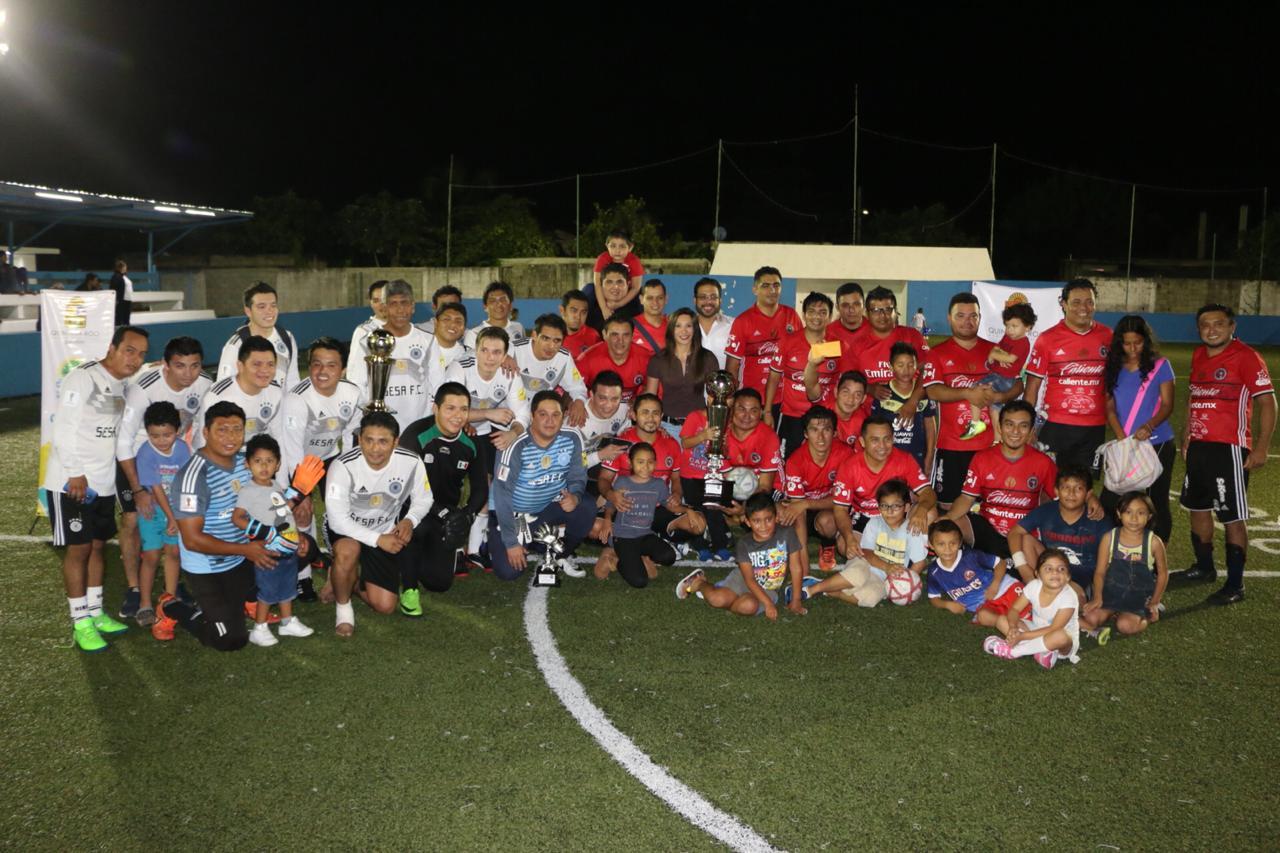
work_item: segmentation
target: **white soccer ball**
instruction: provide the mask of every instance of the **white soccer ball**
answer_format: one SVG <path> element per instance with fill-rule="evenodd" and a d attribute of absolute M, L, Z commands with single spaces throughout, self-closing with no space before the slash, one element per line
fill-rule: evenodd
<path fill-rule="evenodd" d="M 739 466 L 730 469 L 725 476 L 725 480 L 733 484 L 732 496 L 737 501 L 745 501 L 754 494 L 758 486 L 758 477 L 753 469 Z"/>
<path fill-rule="evenodd" d="M 905 606 L 919 600 L 923 591 L 923 586 L 919 576 L 911 571 L 902 570 L 888 575 L 886 580 L 887 594 L 888 599 L 895 605 Z"/>

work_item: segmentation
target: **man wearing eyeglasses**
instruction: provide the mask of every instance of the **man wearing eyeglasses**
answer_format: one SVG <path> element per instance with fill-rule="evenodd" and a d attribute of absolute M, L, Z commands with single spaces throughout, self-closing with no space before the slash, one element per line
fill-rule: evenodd
<path fill-rule="evenodd" d="M 726 349 L 726 370 L 738 379 L 741 366 L 740 388 L 754 388 L 763 399 L 773 358 L 778 351 L 782 339 L 799 331 L 803 326 L 798 313 L 791 307 L 780 304 L 782 278 L 777 268 L 765 266 L 755 272 L 753 287 L 756 303 L 736 318 L 731 328 Z"/>
<path fill-rule="evenodd" d="M 858 332 L 847 341 L 842 341 L 842 362 L 840 370 L 860 370 L 868 380 L 867 395 L 877 400 L 887 399 L 890 395 L 889 383 L 893 377 L 891 349 L 898 342 L 907 342 L 916 350 L 918 360 L 922 363 L 927 359 L 929 348 L 921 333 L 912 327 L 898 325 L 896 295 L 889 289 L 879 286 L 867 292 L 865 301 L 867 321 L 862 324 Z M 914 391 L 898 412 L 915 413 L 925 393 L 922 383 L 917 382 Z M 900 414 L 898 420 L 904 422 L 898 427 L 903 429 L 911 419 L 911 415 L 904 417 Z"/>

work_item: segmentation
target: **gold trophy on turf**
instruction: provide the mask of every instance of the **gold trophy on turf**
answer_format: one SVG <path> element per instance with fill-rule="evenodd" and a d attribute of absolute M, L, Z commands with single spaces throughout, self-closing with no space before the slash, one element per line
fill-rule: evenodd
<path fill-rule="evenodd" d="M 730 408 L 727 402 L 736 389 L 736 380 L 729 372 L 721 370 L 713 374 L 707 382 L 706 388 L 711 400 L 707 409 L 708 427 L 718 430 L 717 435 L 706 443 L 707 469 L 705 480 L 704 506 L 727 506 L 732 500 L 732 488 L 727 489 L 721 470 L 724 464 Z"/>
<path fill-rule="evenodd" d="M 393 412 L 384 401 L 392 368 L 395 362 L 392 356 L 396 343 L 395 337 L 385 329 L 376 329 L 369 334 L 366 345 L 368 353 L 364 358 L 368 370 L 369 392 L 369 403 L 362 407 L 364 412 Z"/>

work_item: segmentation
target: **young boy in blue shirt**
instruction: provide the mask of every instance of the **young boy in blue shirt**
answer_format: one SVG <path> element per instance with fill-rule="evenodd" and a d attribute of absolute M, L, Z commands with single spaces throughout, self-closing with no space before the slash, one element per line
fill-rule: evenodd
<path fill-rule="evenodd" d="M 929 529 L 930 544 L 937 556 L 930 565 L 928 576 L 928 596 L 931 605 L 958 614 L 973 613 L 972 621 L 985 627 L 995 627 L 1000 617 L 1006 613 L 1022 593 L 1023 584 L 1005 575 L 1005 559 L 971 549 L 964 549 L 961 530 L 953 520 L 943 518 L 933 523 Z"/>
<path fill-rule="evenodd" d="M 175 405 L 167 400 L 149 404 L 144 413 L 143 424 L 148 438 L 134 455 L 139 485 L 151 492 L 153 499 L 152 513 L 149 518 L 139 512 L 138 525 L 141 542 L 141 563 L 139 579 L 140 607 L 135 617 L 140 626 L 149 626 L 156 640 L 166 641 L 174 639 L 175 619 L 157 618 L 151 599 L 156 570 L 163 554 L 164 560 L 164 590 L 161 601 L 176 597 L 178 590 L 180 563 L 177 522 L 170 503 L 171 485 L 177 473 L 190 458 L 191 450 L 185 441 L 177 440 L 182 418 Z"/>
<path fill-rule="evenodd" d="M 1109 518 L 1098 520 L 1088 519 L 1086 501 L 1092 487 L 1092 477 L 1088 470 L 1075 465 L 1065 465 L 1058 470 L 1056 478 L 1057 499 L 1040 505 L 1009 530 L 1008 540 L 1014 568 L 1027 584 L 1036 577 L 1033 571 L 1041 552 L 1049 548 L 1061 550 L 1067 558 L 1071 585 L 1083 603 L 1092 584 L 1099 544 L 1103 535 L 1115 526 Z"/>

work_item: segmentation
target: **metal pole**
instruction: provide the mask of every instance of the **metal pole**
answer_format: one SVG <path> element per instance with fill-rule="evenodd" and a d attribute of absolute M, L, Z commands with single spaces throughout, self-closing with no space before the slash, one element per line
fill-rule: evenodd
<path fill-rule="evenodd" d="M 575 176 L 575 278 L 581 277 L 580 232 L 580 203 L 581 199 L 580 182 L 580 173 Z"/>
<path fill-rule="evenodd" d="M 7 224 L 7 240 L 6 249 L 9 261 L 14 262 L 13 253 L 13 248 L 15 244 L 15 221 L 9 220 Z"/>
<path fill-rule="evenodd" d="M 1128 248 L 1126 270 L 1126 282 L 1130 279 L 1131 273 L 1134 227 L 1134 217 L 1136 205 L 1136 184 L 1133 184 L 1131 192 L 1131 205 L 1129 225 L 1129 231 Z"/>
<path fill-rule="evenodd" d="M 989 258 L 994 265 L 994 238 L 996 199 L 996 184 L 998 144 L 993 143 L 993 148 L 990 177 L 991 189 L 990 221 L 989 230 Z"/>
<path fill-rule="evenodd" d="M 450 154 L 447 193 L 446 243 L 446 270 L 450 269 L 451 265 L 451 234 L 452 212 L 452 192 L 453 186 L 452 182 L 454 171 L 454 155 Z"/>
<path fill-rule="evenodd" d="M 1210 280 L 1214 282 L 1216 275 L 1216 250 L 1217 236 L 1215 231 L 1212 236 L 1211 261 L 1211 276 Z"/>
<path fill-rule="evenodd" d="M 147 269 L 148 273 L 155 274 L 154 251 L 154 232 L 147 231 Z"/>
<path fill-rule="evenodd" d="M 853 209 L 852 244 L 857 246 L 859 239 L 859 229 L 861 214 L 858 186 L 859 134 L 859 87 L 855 83 L 855 106 L 853 136 Z"/>
<path fill-rule="evenodd" d="M 1265 249 L 1267 213 L 1268 203 L 1268 187 L 1263 187 L 1263 198 L 1260 233 L 1259 272 L 1259 312 L 1261 309 L 1261 281 L 1264 277 L 1263 265 L 1265 260 Z M 12 244 L 12 237 L 10 241 Z"/>
<path fill-rule="evenodd" d="M 716 177 L 716 186 L 714 216 L 714 225 L 712 234 L 713 240 L 719 241 L 720 227 L 720 212 L 722 167 L 723 147 L 723 140 L 719 138 L 717 148 Z"/>

